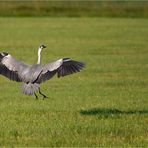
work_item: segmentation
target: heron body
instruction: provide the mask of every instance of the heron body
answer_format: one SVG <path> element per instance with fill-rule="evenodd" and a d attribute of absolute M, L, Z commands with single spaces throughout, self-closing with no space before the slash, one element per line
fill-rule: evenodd
<path fill-rule="evenodd" d="M 61 77 L 78 72 L 80 72 L 84 67 L 85 66 L 84 63 L 72 60 L 69 58 L 60 59 L 51 63 L 44 65 L 41 64 L 41 55 L 42 49 L 46 48 L 46 46 L 45 45 L 41 45 L 38 50 L 38 59 L 37 64 L 33 65 L 29 65 L 17 60 L 9 54 L 5 52 L 1 53 L 0 54 L 0 74 L 10 79 L 11 80 L 24 83 L 22 87 L 23 93 L 27 95 L 35 95 L 37 99 L 38 98 L 36 94 L 36 92 L 39 92 L 45 99 L 46 97 L 40 90 L 40 84 L 50 79 L 51 79 L 56 73 L 58 77 Z"/>

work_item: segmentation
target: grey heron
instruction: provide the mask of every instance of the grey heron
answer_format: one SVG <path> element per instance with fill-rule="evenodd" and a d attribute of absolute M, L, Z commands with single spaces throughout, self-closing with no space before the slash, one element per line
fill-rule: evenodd
<path fill-rule="evenodd" d="M 9 54 L 5 52 L 0 53 L 0 74 L 6 77 L 11 80 L 19 82 L 23 82 L 22 90 L 24 94 L 29 95 L 35 95 L 36 98 L 38 98 L 37 94 L 35 93 L 39 92 L 43 97 L 43 98 L 47 98 L 47 96 L 42 93 L 40 89 L 40 84 L 50 79 L 56 74 L 57 74 L 58 78 L 71 74 L 78 72 L 79 72 L 84 68 L 85 64 L 82 62 L 75 61 L 69 58 L 66 58 L 60 59 L 51 63 L 50 63 L 43 65 L 41 63 L 41 55 L 42 49 L 46 48 L 46 46 L 45 45 L 41 45 L 38 50 L 38 59 L 37 64 L 33 65 L 26 64 L 22 62 L 17 60 Z"/>

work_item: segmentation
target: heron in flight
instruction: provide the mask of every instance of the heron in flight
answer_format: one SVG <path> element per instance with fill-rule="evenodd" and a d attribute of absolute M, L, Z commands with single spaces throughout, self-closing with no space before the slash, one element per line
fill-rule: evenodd
<path fill-rule="evenodd" d="M 5 52 L 0 53 L 0 74 L 6 77 L 11 80 L 19 82 L 23 82 L 22 90 L 24 94 L 29 95 L 35 95 L 36 99 L 38 99 L 38 97 L 36 93 L 39 92 L 43 97 L 43 99 L 48 97 L 42 93 L 40 89 L 40 84 L 50 79 L 51 79 L 56 73 L 58 78 L 71 74 L 78 72 L 79 72 L 84 68 L 85 64 L 82 62 L 75 61 L 69 58 L 66 58 L 60 59 L 51 63 L 44 65 L 41 64 L 41 53 L 44 48 L 46 48 L 46 46 L 45 45 L 41 45 L 38 50 L 38 59 L 37 64 L 33 65 L 29 65 L 17 60 L 9 54 Z"/>

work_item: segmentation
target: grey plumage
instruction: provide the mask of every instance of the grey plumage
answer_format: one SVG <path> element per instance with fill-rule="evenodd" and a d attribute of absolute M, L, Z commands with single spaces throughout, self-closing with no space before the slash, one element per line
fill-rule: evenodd
<path fill-rule="evenodd" d="M 22 89 L 23 93 L 28 95 L 32 95 L 38 91 L 39 89 L 39 84 L 35 83 L 31 84 L 33 83 L 27 83 L 29 84 L 24 83 L 22 87 Z"/>
<path fill-rule="evenodd" d="M 0 53 L 0 74 L 10 79 L 11 80 L 19 82 L 23 82 L 24 84 L 22 87 L 23 93 L 27 94 L 28 95 L 33 95 L 33 93 L 36 97 L 37 98 L 36 92 L 39 92 L 44 98 L 46 97 L 45 95 L 41 93 L 40 88 L 40 84 L 50 79 L 51 79 L 56 73 L 58 77 L 62 77 L 68 75 L 78 72 L 80 72 L 84 67 L 85 66 L 84 63 L 72 60 L 69 58 L 60 59 L 54 62 L 44 65 L 41 64 L 41 52 L 43 48 L 47 48 L 46 47 L 45 45 L 41 45 L 39 48 L 38 53 L 38 63 L 34 65 L 29 65 L 19 61 L 14 58 L 9 54 L 4 52 L 2 53 Z"/>

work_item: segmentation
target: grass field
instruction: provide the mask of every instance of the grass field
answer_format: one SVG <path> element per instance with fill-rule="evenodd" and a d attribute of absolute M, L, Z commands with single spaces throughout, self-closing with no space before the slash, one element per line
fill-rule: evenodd
<path fill-rule="evenodd" d="M 70 57 L 76 60 L 83 61 L 87 64 L 86 68 L 83 72 L 59 79 L 56 77 L 42 85 L 42 91 L 49 97 L 46 101 L 41 99 L 37 100 L 33 97 L 26 96 L 21 93 L 20 88 L 21 84 L 10 81 L 2 76 L 0 78 L 0 146 L 91 146 L 129 146 L 148 147 L 148 19 L 140 19 L 86 18 L 36 18 L 4 18 L 0 17 L 0 51 L 6 51 L 18 59 L 28 63 L 36 63 L 37 59 L 37 52 L 38 46 L 42 43 L 46 44 L 48 48 L 43 51 L 43 63 L 66 57 Z"/>

